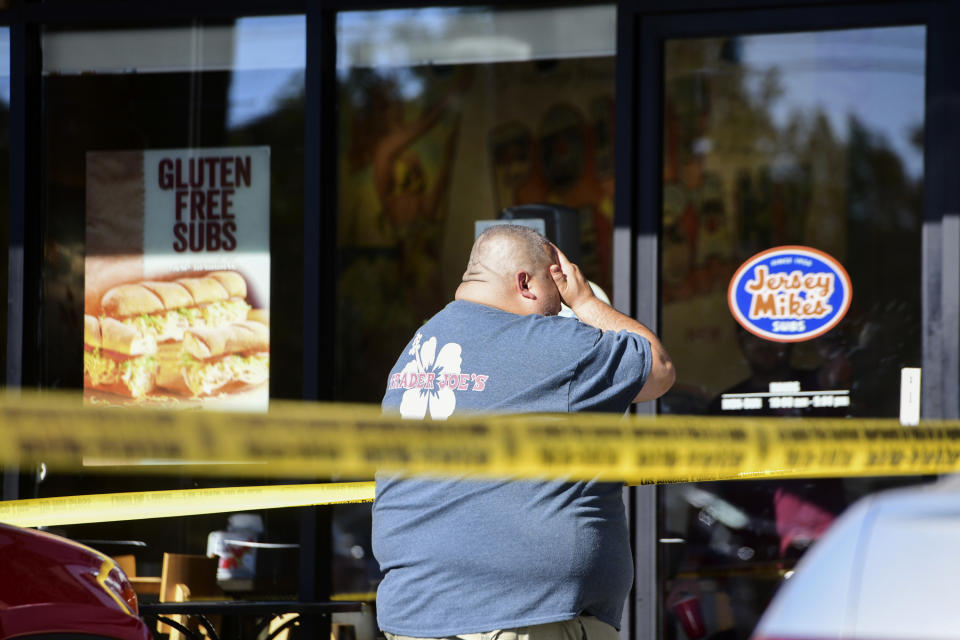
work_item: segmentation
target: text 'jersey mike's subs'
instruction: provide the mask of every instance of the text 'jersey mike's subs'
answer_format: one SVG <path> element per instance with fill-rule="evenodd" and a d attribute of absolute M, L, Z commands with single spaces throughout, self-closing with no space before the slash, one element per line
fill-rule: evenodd
<path fill-rule="evenodd" d="M 228 394 L 262 384 L 269 379 L 269 329 L 265 310 L 253 309 L 248 301 L 247 282 L 239 272 L 223 270 L 172 279 L 156 279 L 116 285 L 105 292 L 100 301 L 99 317 L 88 313 L 86 318 L 84 374 L 86 388 L 114 393 L 133 398 L 162 398 L 174 395 L 193 397 Z"/>

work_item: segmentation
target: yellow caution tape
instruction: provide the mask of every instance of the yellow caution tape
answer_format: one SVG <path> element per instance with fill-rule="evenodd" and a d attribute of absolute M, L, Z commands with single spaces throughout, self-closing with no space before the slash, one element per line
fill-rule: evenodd
<path fill-rule="evenodd" d="M 483 416 L 452 418 L 446 421 L 406 420 L 382 415 L 378 406 L 274 402 L 266 413 L 239 413 L 84 407 L 79 395 L 42 393 L 0 399 L 0 465 L 46 464 L 48 469 L 183 474 L 182 464 L 191 464 L 191 475 L 349 479 L 370 479 L 377 470 L 419 473 L 613 480 L 640 483 L 788 476 L 818 477 L 953 473 L 960 470 L 960 422 L 941 422 L 906 428 L 889 419 L 773 419 L 684 416 L 630 417 L 602 414 Z"/>
<path fill-rule="evenodd" d="M 20 500 L 0 502 L 0 522 L 28 527 L 50 526 L 191 515 L 263 509 L 368 502 L 374 501 L 374 482 L 234 487 L 86 495 Z"/>

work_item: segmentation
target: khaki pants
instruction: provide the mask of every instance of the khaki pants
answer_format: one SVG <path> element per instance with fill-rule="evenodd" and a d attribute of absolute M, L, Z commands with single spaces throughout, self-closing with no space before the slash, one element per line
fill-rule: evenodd
<path fill-rule="evenodd" d="M 599 620 L 592 616 L 581 616 L 572 620 L 508 629 L 495 630 L 487 632 L 462 634 L 442 639 L 430 639 L 433 640 L 619 640 L 619 634 L 614 627 Z M 420 638 L 398 635 L 385 632 L 387 640 L 428 640 Z"/>

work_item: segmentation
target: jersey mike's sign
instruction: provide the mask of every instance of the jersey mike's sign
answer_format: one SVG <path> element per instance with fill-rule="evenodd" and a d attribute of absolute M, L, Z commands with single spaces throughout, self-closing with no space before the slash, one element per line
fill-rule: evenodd
<path fill-rule="evenodd" d="M 828 254 L 812 248 L 800 246 L 780 246 L 758 253 L 743 264 L 734 275 L 728 288 L 728 305 L 737 322 L 753 334 L 772 341 L 785 342 L 800 342 L 822 335 L 837 325 L 848 311 L 852 297 L 852 288 L 849 276 L 841 264 Z"/>

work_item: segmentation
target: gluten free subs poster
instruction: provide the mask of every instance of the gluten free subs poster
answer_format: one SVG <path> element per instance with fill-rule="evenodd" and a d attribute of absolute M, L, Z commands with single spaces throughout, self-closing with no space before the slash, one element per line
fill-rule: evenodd
<path fill-rule="evenodd" d="M 88 403 L 183 406 L 254 410 L 268 407 L 270 262 L 269 248 L 270 198 L 269 146 L 108 152 L 87 153 L 84 367 L 85 397 Z"/>

